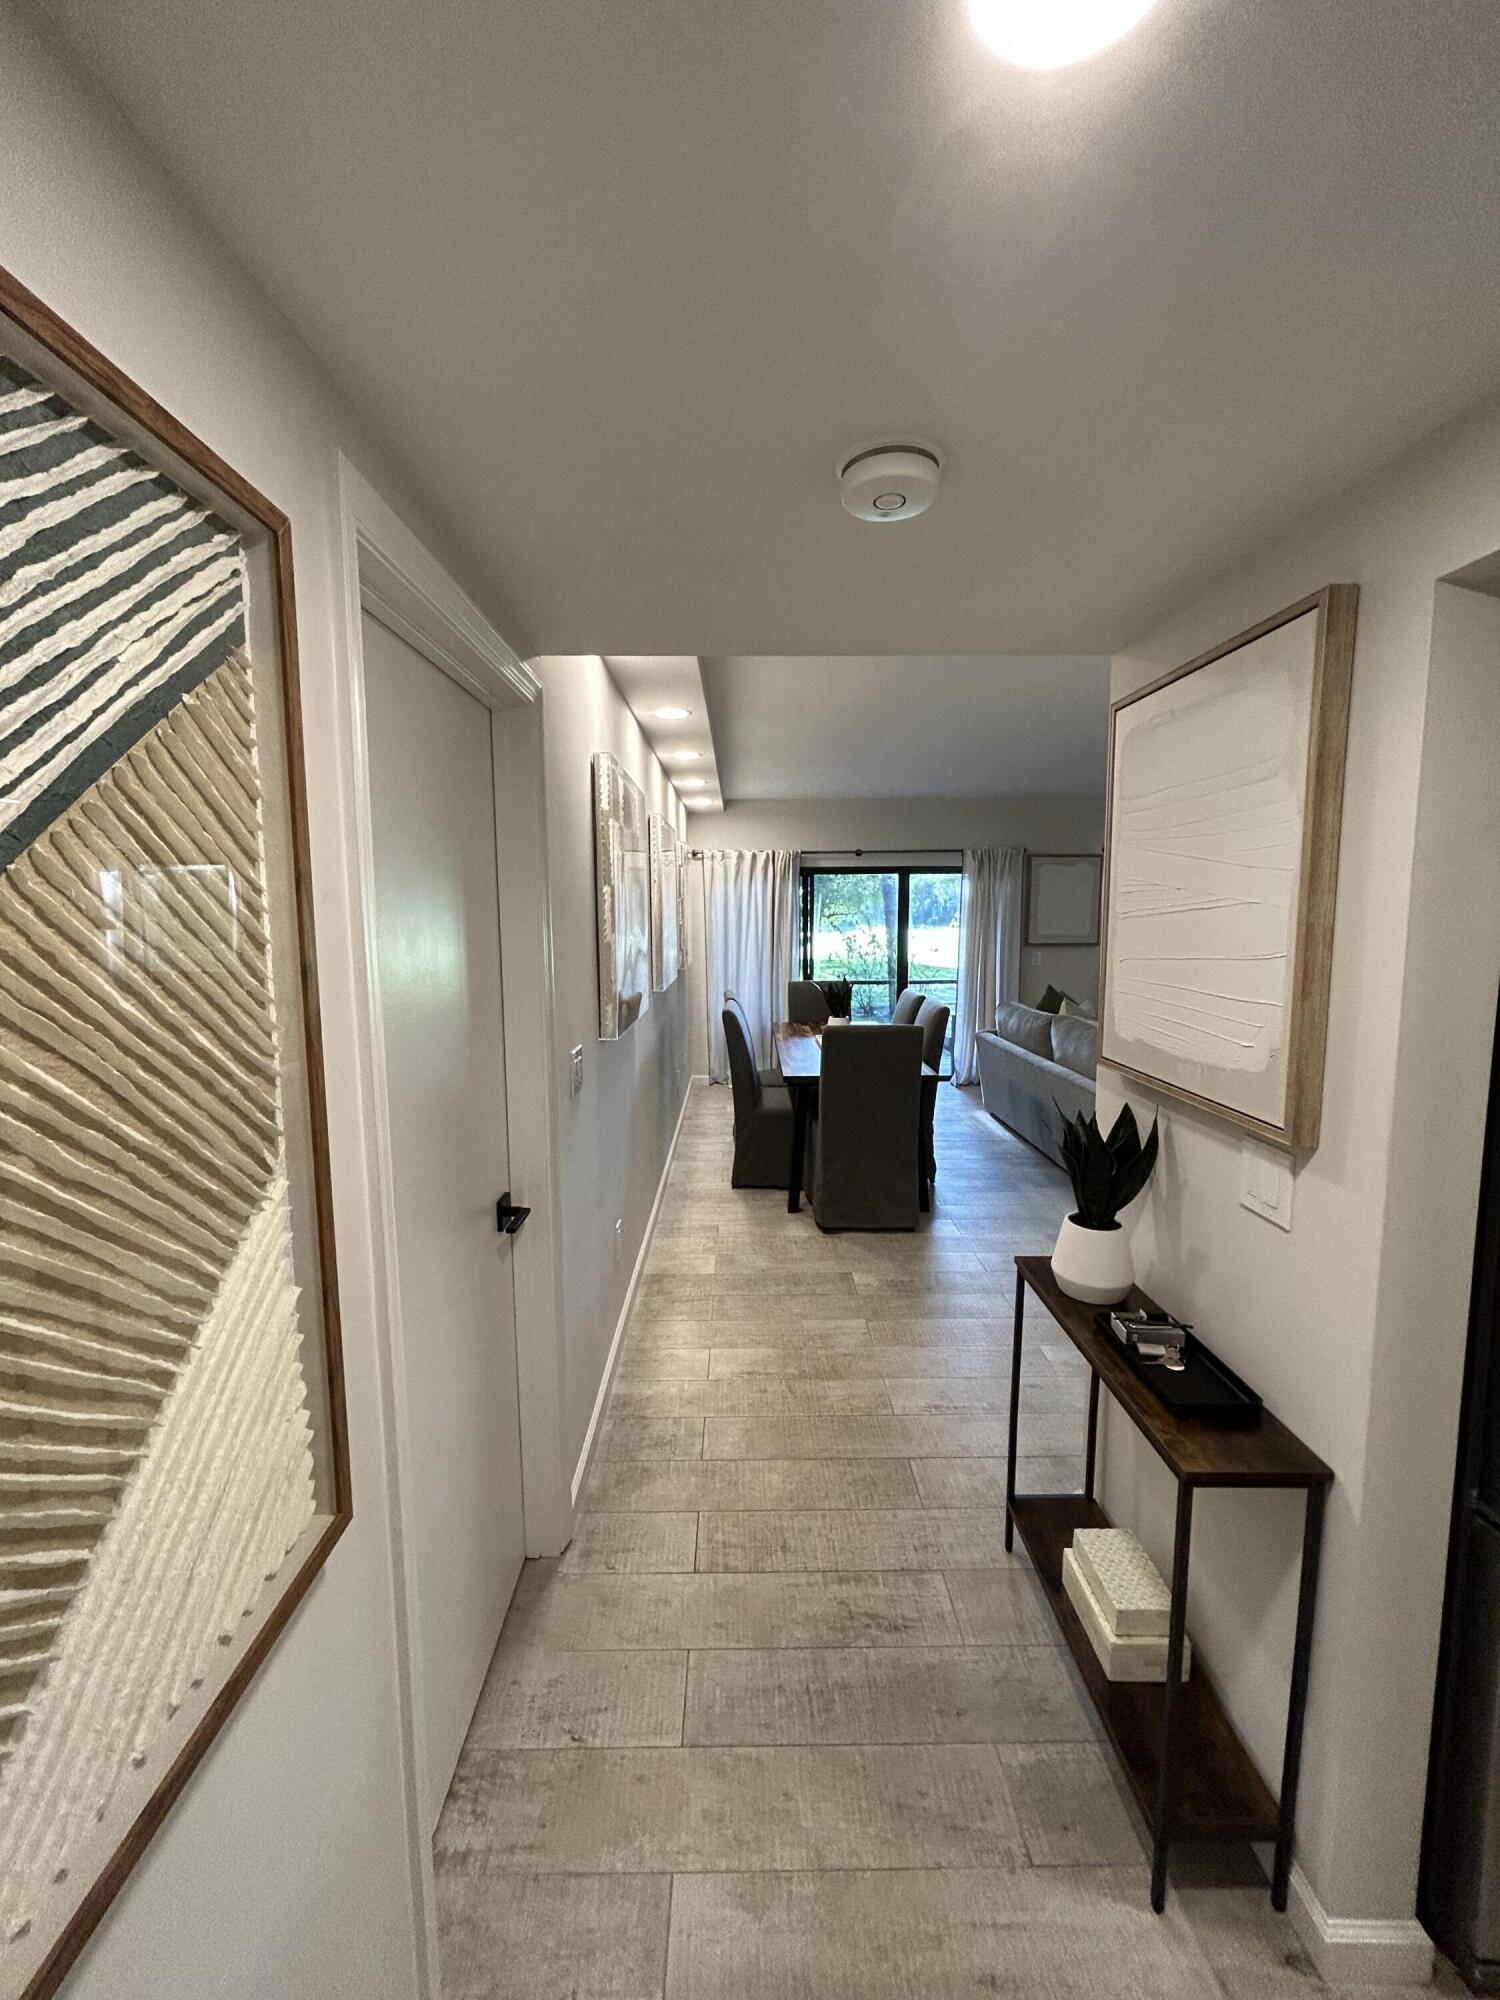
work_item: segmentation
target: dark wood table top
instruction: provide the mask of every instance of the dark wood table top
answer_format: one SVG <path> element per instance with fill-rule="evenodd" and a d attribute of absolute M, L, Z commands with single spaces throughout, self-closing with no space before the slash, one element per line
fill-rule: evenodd
<path fill-rule="evenodd" d="M 1019 1273 L 1178 1479 L 1197 1485 L 1304 1488 L 1331 1482 L 1332 1470 L 1268 1410 L 1248 1429 L 1225 1428 L 1175 1416 L 1129 1366 L 1114 1338 L 1100 1331 L 1095 1321 L 1098 1308 L 1069 1297 L 1056 1284 L 1048 1257 L 1025 1256 L 1016 1258 Z M 1135 1286 L 1126 1304 L 1156 1310 L 1156 1302 Z"/>
<path fill-rule="evenodd" d="M 821 1030 L 800 1024 L 778 1023 L 773 1026 L 773 1040 L 776 1065 L 789 1083 L 811 1082 L 819 1079 L 821 1071 Z M 922 1074 L 928 1078 L 938 1078 L 938 1070 L 924 1063 Z"/>

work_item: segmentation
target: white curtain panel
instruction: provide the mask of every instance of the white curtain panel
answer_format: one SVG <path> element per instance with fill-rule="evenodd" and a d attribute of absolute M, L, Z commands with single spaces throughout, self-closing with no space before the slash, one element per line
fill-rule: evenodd
<path fill-rule="evenodd" d="M 743 1006 L 750 1025 L 758 1067 L 772 1065 L 772 1026 L 786 1014 L 787 985 L 798 962 L 799 852 L 791 850 L 707 851 L 703 858 L 706 943 L 706 997 L 710 1079 L 721 1083 L 729 1081 L 728 1062 L 721 1021 L 724 993 L 733 992 Z"/>
<path fill-rule="evenodd" d="M 971 849 L 964 850 L 960 926 L 960 950 L 954 1048 L 954 1082 L 965 1085 L 978 1082 L 976 1035 L 982 1029 L 993 1029 L 996 1003 L 1016 998 L 1019 991 L 1021 914 L 1024 850 L 1018 847 Z"/>

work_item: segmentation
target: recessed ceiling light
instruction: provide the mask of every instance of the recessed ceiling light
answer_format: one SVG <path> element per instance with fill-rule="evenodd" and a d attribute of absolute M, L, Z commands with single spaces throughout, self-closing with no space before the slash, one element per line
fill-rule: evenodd
<path fill-rule="evenodd" d="M 1084 60 L 1119 40 L 1143 18 L 1157 0 L 969 0 L 970 19 L 978 37 L 991 51 L 1006 61 L 1035 70 L 1051 70 Z"/>
<path fill-rule="evenodd" d="M 710 808 L 713 802 L 708 799 L 695 797 L 684 801 L 685 806 L 691 810 L 701 810 Z"/>
<path fill-rule="evenodd" d="M 701 790 L 707 788 L 708 779 L 700 777 L 684 777 L 674 781 L 678 790 Z"/>
<path fill-rule="evenodd" d="M 683 763 L 697 762 L 702 760 L 704 753 L 695 749 L 680 749 L 668 753 L 673 761 Z"/>
<path fill-rule="evenodd" d="M 664 721 L 678 721 L 688 719 L 693 712 L 685 707 L 668 705 L 656 708 L 652 712 L 653 718 Z"/>

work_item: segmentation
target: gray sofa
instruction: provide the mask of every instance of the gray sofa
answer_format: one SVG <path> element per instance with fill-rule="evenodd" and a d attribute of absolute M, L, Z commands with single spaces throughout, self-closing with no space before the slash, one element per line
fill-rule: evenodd
<path fill-rule="evenodd" d="M 1060 1165 L 1058 1107 L 1068 1116 L 1092 1114 L 1095 1108 L 1098 1029 L 1097 1022 L 1043 1011 L 1015 1003 L 1001 1003 L 996 1010 L 996 1032 L 979 1031 L 976 1038 L 981 1097 L 985 1110 Z"/>

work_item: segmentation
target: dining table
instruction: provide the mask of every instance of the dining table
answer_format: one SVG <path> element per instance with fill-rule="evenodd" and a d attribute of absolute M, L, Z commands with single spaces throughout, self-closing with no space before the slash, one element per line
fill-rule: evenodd
<path fill-rule="evenodd" d="M 822 1028 L 796 1023 L 775 1023 L 772 1032 L 775 1063 L 791 1095 L 793 1108 L 793 1132 L 788 1174 L 788 1213 L 799 1213 L 808 1122 L 821 1076 Z M 922 1069 L 924 1088 L 934 1087 L 941 1072 L 924 1062 Z M 831 1022 L 826 1025 L 841 1026 L 848 1023 Z"/>

